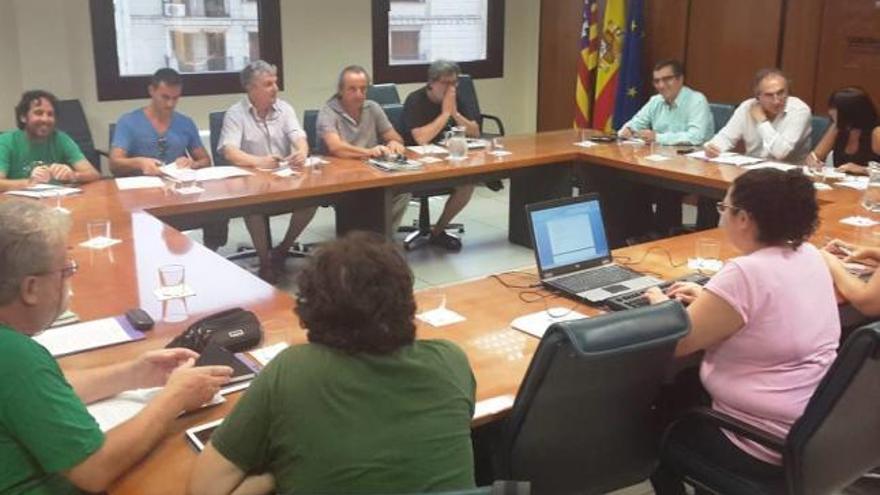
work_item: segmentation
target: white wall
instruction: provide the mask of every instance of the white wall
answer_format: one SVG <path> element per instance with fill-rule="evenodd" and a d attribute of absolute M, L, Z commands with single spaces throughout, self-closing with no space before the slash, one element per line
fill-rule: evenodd
<path fill-rule="evenodd" d="M 106 145 L 108 125 L 129 109 L 145 105 L 145 100 L 97 102 L 88 0 L 9 0 L 0 19 L 0 115 L 0 128 L 14 127 L 12 108 L 23 90 L 38 88 L 50 90 L 62 99 L 79 98 L 83 103 L 98 147 Z M 285 89 L 281 96 L 291 102 L 300 114 L 304 109 L 317 108 L 333 93 L 338 70 L 345 65 L 357 62 L 370 69 L 372 60 L 370 0 L 281 0 Z M 501 116 L 510 134 L 534 132 L 536 119 L 539 18 L 539 2 L 535 0 L 506 0 L 505 77 L 476 81 L 482 112 Z M 221 95 L 183 98 L 178 109 L 191 116 L 201 128 L 207 128 L 208 112 L 229 107 L 240 95 Z M 400 86 L 402 97 L 421 85 L 409 84 Z"/>

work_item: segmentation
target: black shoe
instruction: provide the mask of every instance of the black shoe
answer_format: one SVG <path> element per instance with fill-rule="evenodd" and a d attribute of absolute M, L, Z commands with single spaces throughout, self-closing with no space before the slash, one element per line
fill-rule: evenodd
<path fill-rule="evenodd" d="M 462 243 L 459 237 L 450 234 L 444 230 L 440 233 L 435 235 L 431 235 L 429 242 L 434 245 L 440 246 L 450 251 L 460 251 L 462 247 Z"/>
<path fill-rule="evenodd" d="M 501 180 L 493 180 L 485 183 L 486 187 L 492 191 L 496 192 L 500 191 L 505 188 Z"/>

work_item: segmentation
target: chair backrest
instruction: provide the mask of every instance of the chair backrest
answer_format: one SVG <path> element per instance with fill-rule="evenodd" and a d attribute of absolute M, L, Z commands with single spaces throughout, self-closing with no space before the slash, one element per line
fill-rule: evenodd
<path fill-rule="evenodd" d="M 219 142 L 225 116 L 225 111 L 209 112 L 209 137 L 212 155 L 213 157 L 213 164 L 216 166 L 225 166 L 232 165 L 218 149 Z"/>
<path fill-rule="evenodd" d="M 404 132 L 405 132 L 403 118 L 403 105 L 399 103 L 395 104 L 381 105 L 385 113 L 395 130 L 405 139 Z"/>
<path fill-rule="evenodd" d="M 534 492 L 560 494 L 603 493 L 634 484 L 647 478 L 655 468 L 657 460 L 656 424 L 652 404 L 658 394 L 666 369 L 671 364 L 676 342 L 688 332 L 689 322 L 686 311 L 679 302 L 669 301 L 662 304 L 553 325 L 547 330 L 531 362 L 505 427 L 498 462 L 500 478 L 530 481 Z"/>
<path fill-rule="evenodd" d="M 482 115 L 473 80 L 469 74 L 461 74 L 458 78 L 458 83 L 457 90 L 461 105 L 463 106 L 464 113 L 476 116 L 480 130 L 482 131 Z"/>
<path fill-rule="evenodd" d="M 375 84 L 368 87 L 366 95 L 367 99 L 375 101 L 381 105 L 392 104 L 400 104 L 400 99 L 396 84 L 392 83 L 383 83 L 381 84 Z"/>
<path fill-rule="evenodd" d="M 876 322 L 859 329 L 849 337 L 810 400 L 802 416 L 792 427 L 786 440 L 784 457 L 789 493 L 800 495 L 815 495 L 838 492 L 866 472 L 880 465 L 880 322 Z"/>
<path fill-rule="evenodd" d="M 307 140 L 310 151 L 317 151 L 319 147 L 317 132 L 317 121 L 319 110 L 305 110 L 303 114 L 303 127 L 307 135 Z M 324 148 L 321 145 L 320 148 Z"/>
<path fill-rule="evenodd" d="M 830 125 L 832 121 L 828 117 L 820 115 L 812 115 L 811 120 L 811 136 L 813 145 L 819 142 Z"/>
<path fill-rule="evenodd" d="M 65 132 L 74 140 L 89 162 L 100 171 L 101 167 L 100 156 L 95 147 L 93 139 L 82 105 L 78 99 L 71 100 L 60 100 L 56 109 L 56 128 Z"/>
<path fill-rule="evenodd" d="M 109 124 L 108 135 L 108 153 L 112 148 L 113 139 L 114 137 L 116 128 L 116 124 L 117 123 L 113 122 Z"/>
<path fill-rule="evenodd" d="M 710 108 L 714 121 L 714 132 L 717 133 L 724 127 L 732 115 L 735 109 L 734 105 L 718 103 L 709 103 Z"/>

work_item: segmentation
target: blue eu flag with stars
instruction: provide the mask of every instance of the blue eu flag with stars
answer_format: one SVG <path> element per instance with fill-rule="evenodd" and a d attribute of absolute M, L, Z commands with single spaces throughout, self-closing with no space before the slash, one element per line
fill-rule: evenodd
<path fill-rule="evenodd" d="M 641 70 L 643 44 L 644 40 L 644 0 L 630 0 L 629 4 L 627 24 L 624 38 L 620 77 L 615 101 L 614 120 L 614 128 L 619 129 L 640 109 L 646 98 L 644 94 Z"/>

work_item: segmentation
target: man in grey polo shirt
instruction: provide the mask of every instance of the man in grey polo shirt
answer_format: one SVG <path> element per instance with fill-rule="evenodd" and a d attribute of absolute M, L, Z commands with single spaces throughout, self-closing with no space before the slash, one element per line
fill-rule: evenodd
<path fill-rule="evenodd" d="M 226 112 L 218 147 L 228 161 L 237 166 L 264 169 L 275 169 L 285 162 L 293 166 L 302 166 L 308 154 L 307 138 L 291 105 L 277 98 L 277 67 L 261 60 L 250 62 L 241 72 L 241 83 L 247 94 L 245 98 L 230 107 Z M 296 239 L 312 219 L 316 211 L 315 207 L 294 210 L 285 236 L 280 244 L 270 251 L 268 225 L 265 214 L 256 214 L 245 216 L 245 222 L 259 257 L 260 266 L 259 276 L 272 284 L 277 278 L 277 269 L 273 266 L 282 263 Z"/>
<path fill-rule="evenodd" d="M 375 158 L 392 153 L 403 154 L 405 150 L 402 138 L 393 126 L 379 104 L 366 98 L 366 92 L 370 82 L 369 76 L 362 66 L 352 65 L 344 68 L 339 75 L 336 94 L 328 100 L 319 113 L 317 121 L 318 147 L 321 153 L 343 158 Z M 391 232 L 396 231 L 411 197 L 411 194 L 400 194 L 393 198 Z"/>

